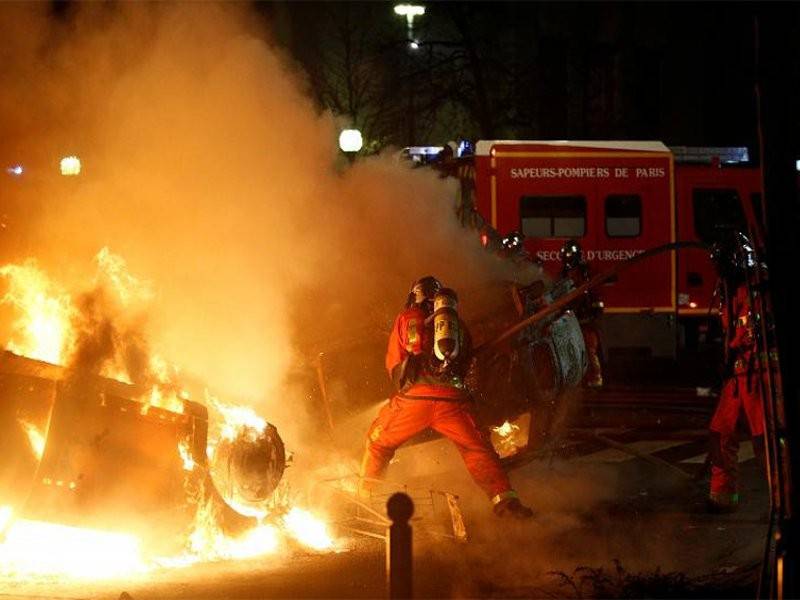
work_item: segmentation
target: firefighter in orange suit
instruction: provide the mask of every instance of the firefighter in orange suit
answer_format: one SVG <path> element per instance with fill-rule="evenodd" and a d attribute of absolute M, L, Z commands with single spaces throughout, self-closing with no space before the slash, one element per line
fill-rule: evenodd
<path fill-rule="evenodd" d="M 574 311 L 580 323 L 588 358 L 588 366 L 584 381 L 585 385 L 592 388 L 600 388 L 603 384 L 603 377 L 600 359 L 600 338 L 597 322 L 602 313 L 604 303 L 591 291 L 587 291 L 582 298 L 574 305 Z M 588 264 L 583 260 L 581 248 L 575 240 L 567 240 L 559 253 L 562 264 L 561 278 L 571 278 L 576 288 L 590 279 Z"/>
<path fill-rule="evenodd" d="M 424 277 L 413 284 L 406 307 L 396 318 L 389 340 L 386 358 L 386 367 L 397 392 L 380 411 L 368 431 L 361 475 L 366 478 L 381 478 L 397 448 L 423 430 L 430 428 L 447 437 L 455 444 L 473 478 L 493 502 L 495 515 L 506 517 L 529 518 L 534 512 L 521 503 L 500 463 L 499 458 L 488 438 L 478 427 L 474 417 L 471 399 L 463 381 L 471 359 L 469 334 L 456 314 L 457 300 L 454 292 L 442 288 L 434 277 Z"/>
<path fill-rule="evenodd" d="M 711 442 L 711 477 L 708 504 L 710 512 L 732 512 L 737 508 L 739 500 L 737 486 L 739 442 L 736 435 L 736 425 L 742 411 L 748 421 L 755 456 L 763 467 L 765 458 L 764 435 L 764 412 L 761 379 L 755 335 L 753 306 L 745 279 L 747 269 L 756 265 L 754 253 L 747 237 L 737 232 L 731 232 L 712 248 L 712 257 L 720 277 L 719 293 L 721 322 L 724 335 L 724 370 L 719 402 L 710 424 Z"/>

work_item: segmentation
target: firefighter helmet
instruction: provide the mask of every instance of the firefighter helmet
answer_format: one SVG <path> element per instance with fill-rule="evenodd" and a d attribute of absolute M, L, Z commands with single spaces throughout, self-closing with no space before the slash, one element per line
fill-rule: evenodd
<path fill-rule="evenodd" d="M 711 248 L 711 257 L 720 276 L 727 279 L 739 279 L 743 278 L 747 270 L 753 268 L 758 264 L 756 254 L 752 244 L 745 234 L 738 230 L 731 229 L 721 232 Z"/>
<path fill-rule="evenodd" d="M 502 239 L 502 245 L 505 250 L 512 252 L 517 250 L 521 248 L 524 240 L 523 236 L 520 232 L 516 231 L 512 231 Z"/>
<path fill-rule="evenodd" d="M 559 257 L 562 263 L 563 270 L 568 271 L 578 266 L 583 262 L 582 251 L 580 246 L 577 241 L 571 239 L 566 241 L 559 252 Z"/>
<path fill-rule="evenodd" d="M 443 287 L 437 278 L 431 276 L 426 276 L 415 281 L 410 290 L 407 302 L 407 307 L 415 304 L 428 307 L 432 309 L 433 301 L 436 294 Z"/>

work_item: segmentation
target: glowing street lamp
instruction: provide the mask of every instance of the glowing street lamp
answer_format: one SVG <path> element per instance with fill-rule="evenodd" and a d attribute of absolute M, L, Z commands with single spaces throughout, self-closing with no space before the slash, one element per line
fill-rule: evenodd
<path fill-rule="evenodd" d="M 345 129 L 340 133 L 339 140 L 339 146 L 342 151 L 346 153 L 355 153 L 361 150 L 363 146 L 363 138 L 361 132 L 356 129 Z"/>
<path fill-rule="evenodd" d="M 414 18 L 419 17 L 425 14 L 425 7 L 419 4 L 399 4 L 394 7 L 394 14 L 405 17 L 409 27 L 414 27 Z"/>
<path fill-rule="evenodd" d="M 76 156 L 66 156 L 60 160 L 60 171 L 63 176 L 75 176 L 81 173 L 81 160 Z"/>
<path fill-rule="evenodd" d="M 410 48 L 415 50 L 419 48 L 419 42 L 413 38 L 413 27 L 414 19 L 425 14 L 425 6 L 413 4 L 399 4 L 394 6 L 394 12 L 399 16 L 405 16 L 407 23 L 407 28 Z"/>
<path fill-rule="evenodd" d="M 413 28 L 413 20 L 417 17 L 425 14 L 425 7 L 421 5 L 407 4 L 399 4 L 394 7 L 395 14 L 406 17 L 409 29 Z"/>

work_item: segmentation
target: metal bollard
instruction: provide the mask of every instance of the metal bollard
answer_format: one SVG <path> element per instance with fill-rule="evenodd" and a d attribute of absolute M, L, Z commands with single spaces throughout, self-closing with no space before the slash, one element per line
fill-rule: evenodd
<path fill-rule="evenodd" d="M 387 502 L 387 513 L 392 522 L 389 528 L 387 539 L 386 560 L 388 599 L 407 599 L 412 598 L 412 529 L 408 522 L 414 512 L 414 504 L 410 497 L 404 493 L 394 493 Z"/>

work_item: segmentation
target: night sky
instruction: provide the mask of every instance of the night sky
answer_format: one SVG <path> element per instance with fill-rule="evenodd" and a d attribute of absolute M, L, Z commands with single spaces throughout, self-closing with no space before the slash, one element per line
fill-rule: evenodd
<path fill-rule="evenodd" d="M 377 145 L 439 143 L 455 138 L 582 139 L 659 139 L 670 145 L 757 146 L 755 39 L 756 13 L 777 8 L 759 3 L 539 3 L 429 2 L 424 16 L 416 20 L 412 36 L 420 41 L 420 49 L 409 50 L 404 19 L 394 14 L 389 3 L 287 3 L 260 5 L 261 11 L 272 18 L 279 43 L 286 46 L 308 73 L 310 86 L 320 105 L 350 116 Z M 787 40 L 787 65 L 792 56 Z"/>

